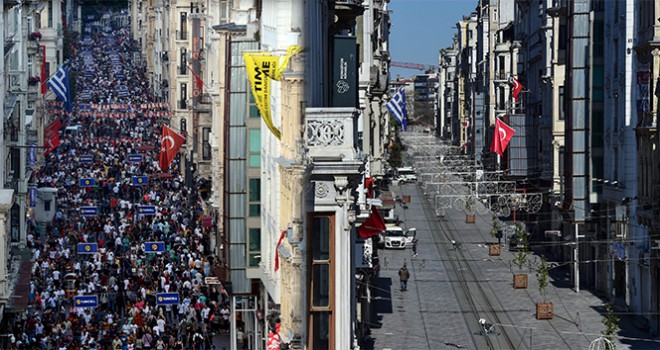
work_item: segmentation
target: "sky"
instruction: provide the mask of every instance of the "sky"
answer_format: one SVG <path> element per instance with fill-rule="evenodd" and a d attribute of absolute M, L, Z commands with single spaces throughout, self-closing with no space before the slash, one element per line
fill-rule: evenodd
<path fill-rule="evenodd" d="M 415 63 L 438 66 L 438 50 L 449 46 L 456 31 L 456 24 L 464 15 L 468 15 L 475 10 L 478 0 L 391 0 L 387 8 L 391 11 L 390 46 L 391 61 Z M 395 79 L 398 73 L 403 77 L 409 77 L 423 72 L 417 70 L 394 67 L 390 67 L 390 78 Z"/>

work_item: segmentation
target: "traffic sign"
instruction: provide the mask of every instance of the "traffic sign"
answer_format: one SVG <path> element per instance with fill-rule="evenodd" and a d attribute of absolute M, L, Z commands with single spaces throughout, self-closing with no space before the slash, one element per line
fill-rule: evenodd
<path fill-rule="evenodd" d="M 157 293 L 156 300 L 157 298 L 157 305 L 178 305 L 180 302 L 180 298 L 178 293 Z"/>
<path fill-rule="evenodd" d="M 132 178 L 132 182 L 134 186 L 147 185 L 148 183 L 148 176 L 133 176 Z"/>
<path fill-rule="evenodd" d="M 98 215 L 98 207 L 88 206 L 86 207 L 80 207 L 79 210 L 81 216 L 94 216 Z"/>
<path fill-rule="evenodd" d="M 91 178 L 83 178 L 79 179 L 79 186 L 82 187 L 91 187 L 95 186 L 95 179 Z"/>
<path fill-rule="evenodd" d="M 97 307 L 98 305 L 98 296 L 96 295 L 84 295 L 80 296 L 74 296 L 74 301 L 75 307 L 80 308 L 93 307 Z"/>
<path fill-rule="evenodd" d="M 143 162 L 143 155 L 141 154 L 129 154 L 128 157 L 128 161 L 131 162 Z"/>
<path fill-rule="evenodd" d="M 144 206 L 138 206 L 138 214 L 143 215 L 155 215 L 156 213 L 156 207 L 154 206 L 146 206 L 142 205 Z"/>
<path fill-rule="evenodd" d="M 78 243 L 77 248 L 77 253 L 80 254 L 94 254 L 98 252 L 98 244 L 96 243 Z"/>
<path fill-rule="evenodd" d="M 91 163 L 94 161 L 94 157 L 91 155 L 80 155 L 78 160 L 79 160 L 80 163 Z"/>
<path fill-rule="evenodd" d="M 162 242 L 145 242 L 144 245 L 144 251 L 147 253 L 165 252 L 165 243 L 161 241 Z"/>

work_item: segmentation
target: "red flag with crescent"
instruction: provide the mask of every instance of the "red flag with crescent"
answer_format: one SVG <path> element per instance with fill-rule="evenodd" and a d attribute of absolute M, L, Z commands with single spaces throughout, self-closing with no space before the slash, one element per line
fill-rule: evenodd
<path fill-rule="evenodd" d="M 510 127 L 503 122 L 498 118 L 496 118 L 493 139 L 490 148 L 491 151 L 496 153 L 501 156 L 503 156 L 503 154 L 515 132 L 515 130 Z"/>
<path fill-rule="evenodd" d="M 163 124 L 162 135 L 160 142 L 161 146 L 159 157 L 159 165 L 162 171 L 167 171 L 171 163 L 178 152 L 180 148 L 186 141 L 184 137 L 179 134 L 175 132 L 167 126 Z"/>
<path fill-rule="evenodd" d="M 512 85 L 513 83 L 512 92 L 512 96 L 516 102 L 519 102 L 519 95 L 523 88 L 522 84 L 515 78 L 512 78 Z"/>

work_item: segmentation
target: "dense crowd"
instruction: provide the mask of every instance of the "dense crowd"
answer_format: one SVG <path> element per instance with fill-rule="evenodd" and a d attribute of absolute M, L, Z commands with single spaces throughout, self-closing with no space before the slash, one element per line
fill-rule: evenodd
<path fill-rule="evenodd" d="M 169 177 L 159 176 L 158 160 L 160 131 L 168 116 L 166 104 L 156 102 L 150 94 L 144 67 L 133 62 L 134 43 L 125 28 L 109 31 L 93 30 L 79 41 L 79 54 L 67 64 L 76 75 L 76 96 L 73 113 L 59 113 L 64 126 L 81 125 L 80 131 L 68 132 L 62 129 L 61 145 L 47 156 L 46 162 L 37 175 L 38 186 L 58 188 L 55 219 L 47 225 L 32 223 L 28 230 L 28 245 L 33 251 L 34 264 L 28 299 L 30 305 L 10 337 L 11 349 L 211 349 L 211 334 L 224 332 L 229 328 L 230 312 L 226 293 L 220 284 L 205 284 L 204 278 L 218 273 L 221 263 L 213 253 L 208 240 L 214 226 L 202 224 L 203 211 L 198 196 L 184 186 L 177 159 L 172 163 Z M 157 306 L 156 293 L 180 293 L 180 305 Z M 98 295 L 98 307 L 75 307 L 73 295 Z M 166 251 L 162 253 L 144 253 L 142 243 L 146 241 L 165 241 Z M 98 254 L 76 254 L 77 243 L 98 243 Z M 157 209 L 156 215 L 139 215 L 137 205 L 154 205 Z M 83 206 L 98 206 L 98 216 L 82 216 L 78 209 Z M 147 186 L 134 186 L 131 180 L 133 176 L 150 176 Z M 144 162 L 128 162 L 127 154 L 144 153 Z M 79 179 L 94 178 L 95 187 L 79 187 Z M 80 155 L 93 155 L 92 163 L 80 163 Z"/>

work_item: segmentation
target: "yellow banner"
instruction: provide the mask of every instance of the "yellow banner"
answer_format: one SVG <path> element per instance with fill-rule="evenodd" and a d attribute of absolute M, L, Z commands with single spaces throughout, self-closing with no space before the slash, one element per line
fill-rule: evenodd
<path fill-rule="evenodd" d="M 302 51 L 302 47 L 298 45 L 293 45 L 288 48 L 286 53 L 279 65 L 273 77 L 271 77 L 275 80 L 279 81 L 287 67 L 292 56 L 296 55 Z"/>
<path fill-rule="evenodd" d="M 281 138 L 281 133 L 274 125 L 272 119 L 270 105 L 270 81 L 269 77 L 273 76 L 278 67 L 279 57 L 264 53 L 244 53 L 244 57 L 249 81 L 251 86 L 252 93 L 263 120 L 270 131 L 279 139 Z"/>

